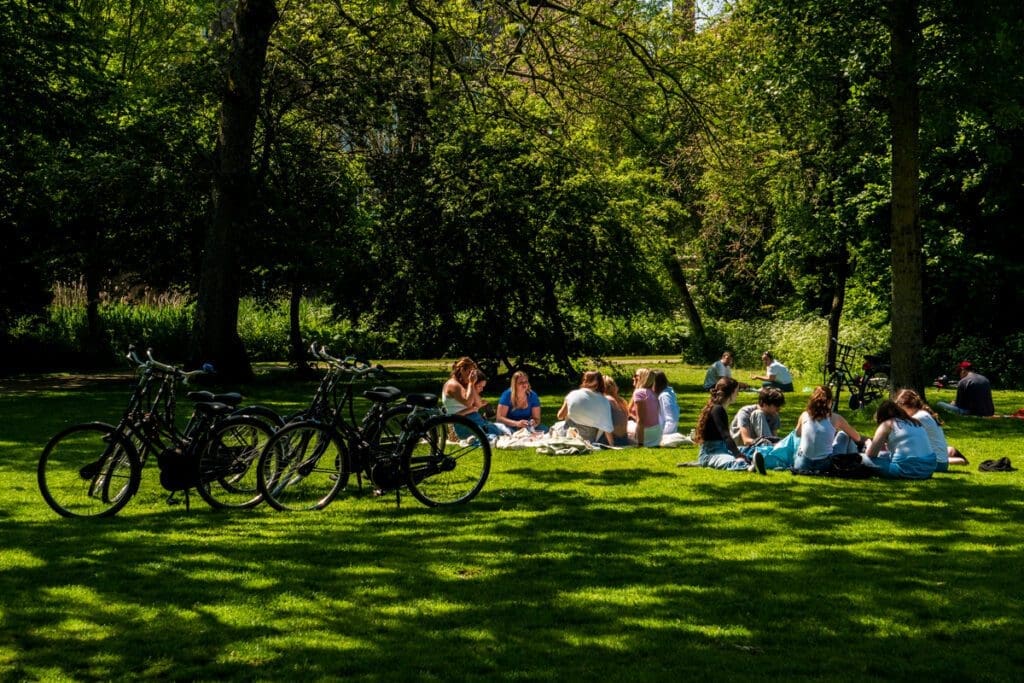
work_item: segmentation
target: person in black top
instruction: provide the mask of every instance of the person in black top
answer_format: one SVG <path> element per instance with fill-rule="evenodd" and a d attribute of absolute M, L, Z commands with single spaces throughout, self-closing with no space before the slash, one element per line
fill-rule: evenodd
<path fill-rule="evenodd" d="M 755 470 L 762 474 L 765 472 L 763 456 L 755 451 L 752 462 L 743 455 L 730 435 L 728 415 L 725 408 L 734 402 L 739 388 L 738 382 L 731 378 L 720 378 L 711 389 L 708 401 L 701 413 L 695 431 L 695 439 L 700 445 L 698 460 L 701 466 L 719 469 L 739 471 Z"/>
<path fill-rule="evenodd" d="M 952 404 L 941 402 L 936 403 L 938 407 L 960 415 L 966 415 L 988 417 L 995 413 L 990 382 L 987 378 L 971 370 L 972 366 L 970 362 L 964 361 L 957 366 L 957 370 L 960 377 L 957 387 L 956 398 Z"/>

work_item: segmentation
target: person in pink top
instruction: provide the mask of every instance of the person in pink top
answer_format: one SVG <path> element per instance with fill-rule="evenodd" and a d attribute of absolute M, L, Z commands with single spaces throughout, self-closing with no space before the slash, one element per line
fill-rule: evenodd
<path fill-rule="evenodd" d="M 660 411 L 660 403 L 653 389 L 655 378 L 652 372 L 646 368 L 638 368 L 633 377 L 634 390 L 630 404 L 631 434 L 638 445 L 646 447 L 659 447 L 662 436 L 662 429 L 659 417 Z"/>

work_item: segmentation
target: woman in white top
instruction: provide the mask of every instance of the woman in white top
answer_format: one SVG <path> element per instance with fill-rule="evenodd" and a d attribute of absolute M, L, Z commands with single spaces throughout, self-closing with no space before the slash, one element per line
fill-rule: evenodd
<path fill-rule="evenodd" d="M 878 425 L 864 458 L 866 464 L 876 467 L 881 475 L 888 478 L 917 479 L 929 479 L 936 468 L 936 457 L 929 442 L 927 433 L 919 421 L 907 415 L 905 411 L 892 400 L 885 400 L 879 406 L 875 414 L 875 418 Z"/>
<path fill-rule="evenodd" d="M 485 420 L 479 411 L 485 404 L 477 388 L 477 383 L 484 378 L 475 361 L 468 357 L 462 357 L 454 362 L 450 377 L 443 386 L 442 393 L 443 407 L 448 414 L 462 415 L 476 423 L 489 435 L 500 435 L 500 430 L 495 424 Z M 461 437 L 469 436 L 460 427 L 456 425 L 456 434 Z"/>
<path fill-rule="evenodd" d="M 832 412 L 832 397 L 830 389 L 826 386 L 818 386 L 812 392 L 805 411 L 801 415 L 796 426 L 795 435 L 800 439 L 794 459 L 793 467 L 799 470 L 822 471 L 830 469 L 833 452 L 847 452 L 846 444 L 848 439 L 860 444 L 861 436 L 842 416 Z"/>
<path fill-rule="evenodd" d="M 936 458 L 936 472 L 947 472 L 950 465 L 967 465 L 969 461 L 955 448 L 948 445 L 941 426 L 942 422 L 936 413 L 927 405 L 916 391 L 909 389 L 904 389 L 897 394 L 895 401 L 907 414 L 920 422 L 928 435 L 929 440 Z"/>
<path fill-rule="evenodd" d="M 585 441 L 596 442 L 600 436 L 604 436 L 612 444 L 614 428 L 610 404 L 604 395 L 604 381 L 601 372 L 589 371 L 584 373 L 580 387 L 570 392 L 566 397 L 557 415 L 558 419 L 565 421 L 565 427 L 575 427 Z"/>

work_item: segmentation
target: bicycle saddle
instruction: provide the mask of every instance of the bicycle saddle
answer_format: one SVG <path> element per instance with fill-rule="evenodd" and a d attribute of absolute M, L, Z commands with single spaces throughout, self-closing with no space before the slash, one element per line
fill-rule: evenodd
<path fill-rule="evenodd" d="M 220 402 L 199 402 L 195 404 L 194 408 L 197 413 L 209 416 L 219 415 L 231 412 L 235 408 L 228 404 Z"/>
<path fill-rule="evenodd" d="M 402 391 L 396 387 L 390 386 L 378 386 L 363 392 L 363 396 L 372 402 L 379 403 L 385 403 L 394 400 L 402 395 Z"/>
<path fill-rule="evenodd" d="M 187 397 L 194 402 L 217 402 L 227 404 L 231 406 L 237 406 L 242 400 L 241 394 L 234 392 L 219 394 L 214 394 L 208 391 L 194 391 L 188 392 Z"/>

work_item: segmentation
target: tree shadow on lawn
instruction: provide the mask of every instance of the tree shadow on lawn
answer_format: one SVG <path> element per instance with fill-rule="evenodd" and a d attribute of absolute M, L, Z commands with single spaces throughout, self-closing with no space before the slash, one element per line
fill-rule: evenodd
<path fill-rule="evenodd" d="M 742 680 L 801 675 L 854 679 L 869 676 L 972 678 L 980 671 L 1007 680 L 1022 662 L 1020 592 L 1012 571 L 1022 560 L 1020 487 L 995 485 L 969 491 L 941 482 L 837 482 L 843 485 L 732 486 L 694 482 L 685 499 L 657 494 L 634 506 L 596 499 L 579 491 L 507 486 L 514 503 L 487 496 L 465 508 L 439 511 L 354 500 L 311 515 L 166 513 L 101 520 L 61 520 L 29 524 L 0 521 L 7 551 L 20 556 L 3 574 L 5 647 L 15 649 L 13 674 L 98 679 L 124 675 L 169 678 L 391 677 L 410 679 L 656 679 L 685 674 Z"/>

